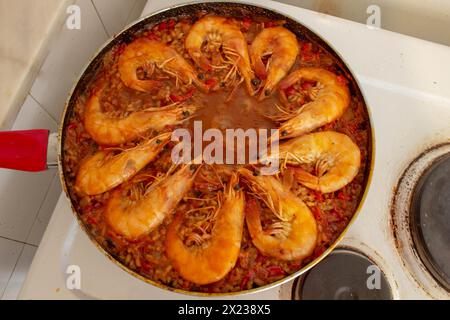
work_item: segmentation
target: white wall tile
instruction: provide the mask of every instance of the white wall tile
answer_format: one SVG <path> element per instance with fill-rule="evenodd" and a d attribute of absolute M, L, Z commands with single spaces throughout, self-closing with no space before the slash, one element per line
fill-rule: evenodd
<path fill-rule="evenodd" d="M 29 234 L 26 240 L 26 243 L 38 246 L 40 242 L 45 231 L 49 221 L 52 215 L 57 202 L 61 194 L 62 189 L 58 173 L 53 177 L 53 181 L 47 193 L 47 195 L 40 209 L 36 218 Z"/>
<path fill-rule="evenodd" d="M 56 132 L 58 128 L 58 124 L 57 123 L 46 110 L 43 109 L 32 97 L 28 95 L 16 119 L 11 130 L 45 129 L 47 129 L 53 132 Z"/>
<path fill-rule="evenodd" d="M 1 0 L 0 5 L 0 44 L 0 127 L 6 129 L 11 127 L 27 94 L 30 89 L 39 68 L 48 52 L 47 49 L 52 37 L 63 22 L 65 9 L 70 0 L 13 1 Z"/>
<path fill-rule="evenodd" d="M 0 169 L 0 236 L 20 241 L 25 241 L 36 217 L 39 209 L 43 202 L 52 181 L 56 173 L 55 169 L 37 173 L 25 172 L 4 169 Z M 57 123 L 29 96 L 28 96 L 13 126 L 13 130 L 34 129 L 48 129 L 54 132 L 57 128 Z"/>
<path fill-rule="evenodd" d="M 81 7 L 81 30 L 70 30 L 64 25 L 51 47 L 50 52 L 43 65 L 34 83 L 30 92 L 33 97 L 59 122 L 67 96 L 74 83 L 80 74 L 83 68 L 98 49 L 108 38 L 106 33 L 91 1 L 89 0 L 79 0 L 75 3 Z"/>
<path fill-rule="evenodd" d="M 103 23 L 109 35 L 112 36 L 117 33 L 126 25 L 127 19 L 137 0 L 93 0 L 93 3 L 98 12 Z"/>
<path fill-rule="evenodd" d="M 148 2 L 155 2 L 151 0 L 137 0 L 127 19 L 126 24 L 127 25 L 133 22 L 139 18 L 144 9 L 144 8 Z"/>
<path fill-rule="evenodd" d="M 2 299 L 5 300 L 16 300 L 27 274 L 32 261 L 37 249 L 35 246 L 28 245 L 24 245 L 22 252 L 19 258 L 5 290 L 4 291 Z"/>
<path fill-rule="evenodd" d="M 2 238 L 0 238 L 0 298 L 2 295 L 6 288 L 22 249 L 24 245 L 20 243 Z"/>

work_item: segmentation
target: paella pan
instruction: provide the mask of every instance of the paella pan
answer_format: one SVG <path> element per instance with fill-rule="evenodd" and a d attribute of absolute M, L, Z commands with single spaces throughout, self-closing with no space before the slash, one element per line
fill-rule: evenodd
<path fill-rule="evenodd" d="M 373 157 L 372 131 L 368 109 L 355 78 L 342 60 L 326 42 L 295 20 L 267 9 L 245 4 L 215 2 L 186 5 L 162 11 L 135 23 L 105 45 L 84 71 L 67 102 L 60 134 L 60 165 L 63 184 L 80 224 L 94 242 L 110 259 L 135 276 L 153 285 L 189 294 L 218 295 L 241 293 L 265 289 L 296 277 L 317 263 L 336 246 L 361 206 L 369 183 Z M 277 132 L 264 141 L 278 145 L 265 156 L 258 155 L 256 162 L 249 162 L 249 138 L 242 148 L 224 146 L 223 152 L 236 160 L 243 154 L 244 162 L 207 162 L 193 156 L 187 161 L 174 161 L 174 152 L 181 143 L 173 135 L 180 130 L 194 134 L 200 122 L 201 138 L 211 129 L 219 136 L 232 129 Z M 269 175 L 262 173 L 275 157 L 278 161 L 277 171 Z M 208 150 L 208 142 L 201 141 L 202 151 Z"/>

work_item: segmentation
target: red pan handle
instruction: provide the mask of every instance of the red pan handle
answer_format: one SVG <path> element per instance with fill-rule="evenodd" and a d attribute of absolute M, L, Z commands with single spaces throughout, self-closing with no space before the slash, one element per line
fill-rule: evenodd
<path fill-rule="evenodd" d="M 32 172 L 43 171 L 47 169 L 47 151 L 49 134 L 49 130 L 25 130 L 23 131 L 4 131 L 0 132 L 0 168 L 5 168 Z"/>

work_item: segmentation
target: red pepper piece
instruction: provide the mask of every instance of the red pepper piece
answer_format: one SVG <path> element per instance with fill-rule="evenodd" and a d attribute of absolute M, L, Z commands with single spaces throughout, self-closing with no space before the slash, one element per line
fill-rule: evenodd
<path fill-rule="evenodd" d="M 148 33 L 147 38 L 150 40 L 159 40 L 159 37 L 152 31 Z"/>
<path fill-rule="evenodd" d="M 339 75 L 337 78 L 338 83 L 342 85 L 347 85 L 348 83 L 348 81 L 346 77 L 342 75 Z"/>
<path fill-rule="evenodd" d="M 76 129 L 77 127 L 77 123 L 75 122 L 73 122 L 69 124 L 67 128 L 68 131 L 72 131 Z"/>
<path fill-rule="evenodd" d="M 247 17 L 245 17 L 242 21 L 242 25 L 244 29 L 249 29 L 252 23 L 252 19 L 251 19 Z"/>
<path fill-rule="evenodd" d="M 342 191 L 339 191 L 338 196 L 337 194 L 338 199 L 347 201 L 352 199 L 351 198 L 351 197 Z"/>
<path fill-rule="evenodd" d="M 285 271 L 279 266 L 273 265 L 266 268 L 267 273 L 268 271 L 269 277 L 279 276 L 283 276 L 285 273 Z"/>
<path fill-rule="evenodd" d="M 214 87 L 217 83 L 217 80 L 213 78 L 211 78 L 205 81 L 205 85 L 209 87 L 210 88 Z"/>
<path fill-rule="evenodd" d="M 151 264 L 146 261 L 147 260 L 142 259 L 141 262 L 141 270 L 142 268 L 145 272 L 149 272 L 151 270 L 152 266 Z"/>
<path fill-rule="evenodd" d="M 250 279 L 251 278 L 247 275 L 246 277 L 245 275 L 241 282 L 240 287 L 240 289 L 241 291 L 247 288 L 247 285 Z"/>
<path fill-rule="evenodd" d="M 87 222 L 92 225 L 97 225 L 98 223 L 97 219 L 93 218 L 95 217 L 90 216 L 87 218 Z"/>
<path fill-rule="evenodd" d="M 170 19 L 168 23 L 168 27 L 169 29 L 170 30 L 174 29 L 175 25 L 175 21 L 176 20 Z"/>
<path fill-rule="evenodd" d="M 312 43 L 308 42 L 306 42 L 302 44 L 301 49 L 302 53 L 304 53 L 311 52 L 312 50 Z"/>
<path fill-rule="evenodd" d="M 315 200 L 320 202 L 323 201 L 323 195 L 322 193 L 318 191 L 314 191 L 314 194 Z"/>
<path fill-rule="evenodd" d="M 180 102 L 185 101 L 191 98 L 193 95 L 195 91 L 195 88 L 191 88 L 186 94 L 182 95 L 178 95 L 172 94 L 170 95 L 170 99 L 174 102 Z"/>
<path fill-rule="evenodd" d="M 313 53 L 309 52 L 304 52 L 306 53 L 302 53 L 301 58 L 304 61 L 309 62 L 313 60 L 315 56 L 314 55 Z"/>
<path fill-rule="evenodd" d="M 158 26 L 158 30 L 160 31 L 163 31 L 167 29 L 167 25 L 168 26 L 166 21 L 161 22 Z"/>
<path fill-rule="evenodd" d="M 296 91 L 294 87 L 292 86 L 288 87 L 285 91 L 286 95 L 289 96 L 295 94 Z"/>
<path fill-rule="evenodd" d="M 315 206 L 311 208 L 313 214 L 316 220 L 319 220 L 321 217 L 321 212 L 320 208 L 319 208 L 316 206 Z"/>
<path fill-rule="evenodd" d="M 248 288 L 247 287 L 247 286 L 250 280 L 254 278 L 255 273 L 253 269 L 251 269 L 243 279 L 242 279 L 240 287 L 241 291 Z"/>

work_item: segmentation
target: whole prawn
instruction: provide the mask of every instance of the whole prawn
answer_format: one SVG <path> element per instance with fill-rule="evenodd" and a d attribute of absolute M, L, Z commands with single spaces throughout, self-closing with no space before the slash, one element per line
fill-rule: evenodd
<path fill-rule="evenodd" d="M 303 259 L 311 255 L 316 246 L 318 235 L 317 225 L 314 216 L 304 202 L 295 195 L 290 192 L 284 185 L 273 176 L 262 176 L 242 167 L 239 171 L 240 175 L 247 181 L 249 187 L 259 199 L 265 203 L 279 221 L 274 223 L 264 230 L 261 221 L 261 209 L 258 203 L 255 199 L 248 199 L 246 207 L 246 223 L 253 243 L 263 254 L 283 260 L 292 260 Z"/>
<path fill-rule="evenodd" d="M 348 107 L 350 103 L 350 95 L 349 90 L 346 84 L 339 80 L 338 76 L 327 70 L 319 68 L 302 68 L 292 72 L 280 82 L 279 87 L 281 91 L 285 90 L 300 80 L 317 81 L 317 92 L 313 101 L 305 104 L 295 111 L 281 110 L 282 114 L 270 118 L 276 121 L 281 122 L 281 126 L 279 127 L 281 139 L 296 137 L 312 131 L 341 117 Z"/>
<path fill-rule="evenodd" d="M 82 163 L 77 173 L 75 184 L 75 188 L 80 192 L 89 195 L 93 195 L 100 194 L 112 189 L 131 178 L 142 169 L 156 157 L 170 140 L 171 133 L 164 133 L 155 137 L 140 144 L 133 148 L 125 150 L 115 156 L 111 150 L 105 150 L 99 151 Z"/>
<path fill-rule="evenodd" d="M 173 174 L 169 173 L 163 180 L 155 183 L 150 187 L 134 201 L 130 201 L 127 196 L 127 187 L 122 187 L 117 189 L 111 194 L 104 213 L 107 222 L 114 231 L 128 239 L 135 239 L 147 234 L 161 224 L 166 217 L 171 214 L 185 195 L 191 188 L 198 169 L 194 165 L 186 164 Z"/>
<path fill-rule="evenodd" d="M 216 220 L 210 238 L 207 243 L 200 246 L 187 247 L 184 243 L 179 234 L 179 230 L 183 222 L 183 215 L 178 215 L 169 227 L 166 240 L 166 252 L 174 267 L 180 274 L 185 279 L 200 285 L 204 285 L 218 281 L 227 275 L 228 273 L 235 265 L 239 255 L 244 223 L 244 198 L 243 191 L 238 188 L 238 179 L 236 174 L 232 174 L 226 190 L 224 203 L 218 209 L 216 213 Z"/>
<path fill-rule="evenodd" d="M 257 76 L 265 81 L 259 97 L 260 100 L 271 95 L 274 90 L 281 79 L 285 77 L 293 65 L 297 57 L 299 50 L 298 42 L 296 36 L 290 31 L 284 27 L 278 26 L 279 27 L 266 28 L 261 31 L 252 42 L 250 49 L 250 55 L 253 67 Z M 264 65 L 262 58 L 270 56 L 266 65 Z"/>
<path fill-rule="evenodd" d="M 205 70 L 212 70 L 211 62 L 206 58 L 202 52 L 202 47 L 204 43 L 208 41 L 220 44 L 227 59 L 233 64 L 232 69 L 236 66 L 244 80 L 249 94 L 254 95 L 254 90 L 252 83 L 254 76 L 251 66 L 246 40 L 238 25 L 234 20 L 222 17 L 209 15 L 198 20 L 192 27 L 185 40 L 185 47 L 191 57 L 197 65 Z"/>
<path fill-rule="evenodd" d="M 158 131 L 162 130 L 169 125 L 176 125 L 188 120 L 193 113 L 198 109 L 193 105 L 183 105 L 173 104 L 168 106 L 157 108 L 148 108 L 144 110 L 134 112 L 125 117 L 119 118 L 111 117 L 102 111 L 100 100 L 103 91 L 103 87 L 94 89 L 90 97 L 87 102 L 84 118 L 84 125 L 86 130 L 92 138 L 98 144 L 111 146 L 118 145 L 131 141 L 141 137 L 148 131 L 152 129 Z"/>
<path fill-rule="evenodd" d="M 176 79 L 177 84 L 180 82 L 186 85 L 193 83 L 206 92 L 208 90 L 204 83 L 199 81 L 192 66 L 179 54 L 172 48 L 158 41 L 145 38 L 138 38 L 126 46 L 119 58 L 118 67 L 121 79 L 125 85 L 133 89 L 144 92 L 152 91 L 160 86 L 160 81 L 152 80 L 142 80 L 138 79 L 137 72 L 139 68 L 145 68 L 148 75 L 152 74 L 155 67 L 172 76 Z"/>
<path fill-rule="evenodd" d="M 324 193 L 328 193 L 336 191 L 342 188 L 351 182 L 358 173 L 361 162 L 361 155 L 359 147 L 348 136 L 344 134 L 332 131 L 324 131 L 309 134 L 295 138 L 281 144 L 277 154 L 271 154 L 271 157 L 278 157 L 280 163 L 297 165 L 315 163 L 316 175 L 310 173 L 298 167 L 289 167 L 297 181 L 309 188 Z"/>

